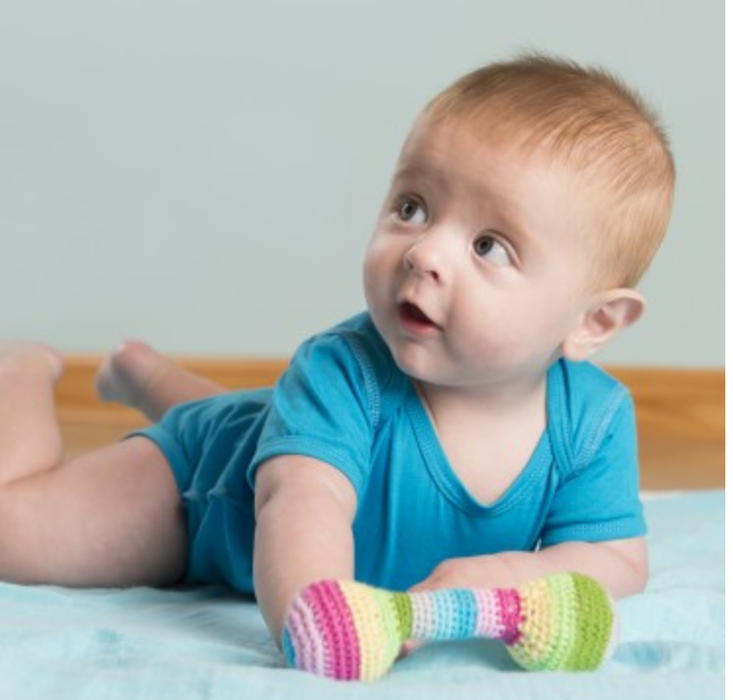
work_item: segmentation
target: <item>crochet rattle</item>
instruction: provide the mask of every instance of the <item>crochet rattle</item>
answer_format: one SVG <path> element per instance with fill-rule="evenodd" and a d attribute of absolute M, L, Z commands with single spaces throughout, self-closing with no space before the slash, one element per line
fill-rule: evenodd
<path fill-rule="evenodd" d="M 289 607 L 283 628 L 282 643 L 288 665 L 326 677 L 341 680 L 375 680 L 388 672 L 406 640 L 455 640 L 479 637 L 501 640 L 519 665 L 528 670 L 594 670 L 610 655 L 614 642 L 614 609 L 609 596 L 596 581 L 580 574 L 554 574 L 508 589 L 448 589 L 415 593 L 396 593 L 351 581 L 329 580 L 312 584 L 301 591 Z"/>

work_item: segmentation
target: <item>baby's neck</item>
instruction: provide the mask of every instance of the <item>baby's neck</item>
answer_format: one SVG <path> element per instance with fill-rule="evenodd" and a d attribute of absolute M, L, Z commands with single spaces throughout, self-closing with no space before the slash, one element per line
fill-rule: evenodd
<path fill-rule="evenodd" d="M 545 429 L 546 423 L 546 384 L 543 379 L 537 386 L 523 394 L 489 396 L 416 384 L 416 389 L 429 416 L 442 447 L 456 475 L 476 500 L 484 504 L 492 503 L 506 491 L 521 473 L 529 461 Z"/>
<path fill-rule="evenodd" d="M 535 379 L 500 386 L 476 387 L 452 387 L 440 386 L 413 381 L 415 388 L 436 428 L 449 423 L 458 422 L 469 425 L 489 421 L 501 422 L 512 417 L 526 415 L 527 411 L 534 414 L 539 405 L 544 410 L 546 391 L 546 374 Z"/>

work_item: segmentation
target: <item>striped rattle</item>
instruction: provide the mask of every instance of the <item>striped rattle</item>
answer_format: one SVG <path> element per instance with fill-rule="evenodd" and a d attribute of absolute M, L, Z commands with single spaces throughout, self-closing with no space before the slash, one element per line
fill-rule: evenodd
<path fill-rule="evenodd" d="M 375 680 L 388 673 L 406 640 L 455 640 L 479 637 L 501 640 L 517 663 L 527 670 L 594 670 L 610 655 L 613 646 L 615 621 L 612 600 L 596 581 L 580 574 L 552 574 L 526 583 L 516 588 L 498 589 L 448 589 L 415 593 L 397 593 L 350 581 L 327 580 L 312 584 L 299 593 L 289 607 L 282 634 L 282 646 L 289 666 L 337 680 Z"/>

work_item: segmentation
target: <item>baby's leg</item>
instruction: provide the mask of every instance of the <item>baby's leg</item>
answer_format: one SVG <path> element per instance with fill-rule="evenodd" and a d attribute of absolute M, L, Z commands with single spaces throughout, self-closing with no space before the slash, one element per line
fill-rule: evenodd
<path fill-rule="evenodd" d="M 141 411 L 150 421 L 158 421 L 169 408 L 181 403 L 222 393 L 224 388 L 183 368 L 160 354 L 151 347 L 138 341 L 128 341 L 109 356 L 99 370 L 96 382 L 97 393 L 103 401 L 118 402 Z"/>
<path fill-rule="evenodd" d="M 54 385 L 62 370 L 62 361 L 56 353 L 42 346 L 0 344 L 0 580 L 30 583 L 52 583 L 66 585 L 170 584 L 180 578 L 184 568 L 187 536 L 177 487 L 163 454 L 146 438 L 135 438 L 62 464 L 61 441 L 55 415 L 53 397 Z"/>
<path fill-rule="evenodd" d="M 17 343 L 0 343 L 0 485 L 44 469 L 60 461 L 62 453 L 62 442 L 59 427 L 55 417 L 54 398 L 54 386 L 63 372 L 63 360 L 53 349 L 42 345 Z"/>

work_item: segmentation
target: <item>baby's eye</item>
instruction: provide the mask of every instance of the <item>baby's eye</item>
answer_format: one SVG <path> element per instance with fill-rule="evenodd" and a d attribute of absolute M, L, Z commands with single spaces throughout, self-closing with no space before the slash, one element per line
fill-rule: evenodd
<path fill-rule="evenodd" d="M 495 236 L 487 235 L 480 235 L 474 242 L 473 247 L 477 255 L 488 260 L 498 266 L 507 266 L 511 264 L 511 258 L 507 249 Z"/>
<path fill-rule="evenodd" d="M 397 203 L 396 213 L 400 220 L 415 225 L 424 225 L 428 218 L 426 209 L 419 201 L 413 198 L 405 198 Z"/>

